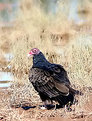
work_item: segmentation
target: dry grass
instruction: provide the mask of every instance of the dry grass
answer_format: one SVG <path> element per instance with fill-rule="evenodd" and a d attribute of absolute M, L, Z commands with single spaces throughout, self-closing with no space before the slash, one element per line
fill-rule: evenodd
<path fill-rule="evenodd" d="M 7 89 L 9 90 L 2 92 L 4 91 L 0 92 L 0 119 L 10 121 L 25 121 L 23 120 L 33 121 L 40 120 L 38 121 L 44 120 L 49 121 L 49 118 L 51 121 L 51 118 L 56 121 L 58 120 L 54 118 L 56 117 L 59 118 L 63 120 L 64 119 L 70 119 L 71 121 L 80 119 L 80 121 L 82 121 L 81 119 L 87 118 L 92 115 L 92 109 L 91 111 L 92 106 L 91 104 L 92 98 L 92 94 L 90 92 L 92 89 L 91 90 L 87 88 L 83 89 L 85 93 L 83 96 L 77 97 L 76 97 L 78 100 L 78 104 L 72 105 L 72 110 L 71 112 L 67 112 L 66 108 L 54 110 L 41 110 L 37 107 L 33 109 L 26 110 L 26 111 L 21 108 L 18 107 L 22 106 L 35 105 L 40 105 L 41 103 L 37 94 L 30 91 L 33 91 L 31 85 L 29 87 L 29 84 L 25 84 L 27 85 L 15 85 L 10 88 Z"/>
<path fill-rule="evenodd" d="M 56 45 L 63 46 L 61 45 L 66 45 L 69 41 L 72 35 L 73 34 L 75 33 L 70 27 L 66 18 L 63 14 L 61 17 L 59 11 L 56 18 L 53 15 L 47 16 L 39 7 L 35 6 L 30 7 L 30 11 L 29 9 L 27 9 L 27 5 L 25 5 L 26 7 L 24 7 L 24 5 L 22 2 L 22 7 L 23 11 L 19 11 L 21 12 L 21 14 L 16 23 L 16 27 L 15 27 L 10 35 L 11 41 L 11 50 L 14 56 L 13 60 L 11 61 L 12 71 L 14 74 L 14 75 L 18 77 L 18 80 L 27 80 L 28 76 L 28 71 L 31 64 L 32 66 L 32 60 L 28 60 L 27 55 L 30 49 L 34 47 L 40 48 L 50 61 L 54 61 L 54 56 L 56 61 L 58 60 L 56 52 L 57 54 L 57 49 Z M 30 4 L 32 5 L 32 3 L 27 3 L 28 1 L 26 3 L 26 4 Z M 67 30 L 67 33 L 64 32 Z M 24 2 L 25 4 L 25 0 Z M 60 46 L 59 48 L 61 48 Z M 58 23 L 60 24 L 57 24 Z"/>
<path fill-rule="evenodd" d="M 51 62 L 58 63 L 64 66 L 68 73 L 70 80 L 72 84 L 76 88 L 80 89 L 84 92 L 85 91 L 84 87 L 88 89 L 88 87 L 92 87 L 92 54 L 92 25 L 91 21 L 90 9 L 87 8 L 88 11 L 90 11 L 88 15 L 90 18 L 86 23 L 79 25 L 75 25 L 75 24 L 68 21 L 65 15 L 64 15 L 59 12 L 57 13 L 56 17 L 51 15 L 46 15 L 39 6 L 41 5 L 35 6 L 31 0 L 23 0 L 21 6 L 21 10 L 19 10 L 20 15 L 16 21 L 14 27 L 8 28 L 1 28 L 0 31 L 0 40 L 4 41 L 0 41 L 0 47 L 1 55 L 0 62 L 2 62 L 2 67 L 0 64 L 0 68 L 8 67 L 7 66 L 8 64 L 12 66 L 11 71 L 14 74 L 16 83 L 10 88 L 10 96 L 6 105 L 8 104 L 9 105 L 3 108 L 6 109 L 5 115 L 9 114 L 9 119 L 10 117 L 12 118 L 8 120 L 18 120 L 22 121 L 23 119 L 24 114 L 23 112 L 20 116 L 17 110 L 13 111 L 10 107 L 11 105 L 16 107 L 18 105 L 22 105 L 25 103 L 30 103 L 31 105 L 36 104 L 37 106 L 37 102 L 41 103 L 39 98 L 37 94 L 29 83 L 28 80 L 28 72 L 32 64 L 32 59 L 28 59 L 27 56 L 31 48 L 37 47 L 38 48 L 44 53 L 47 59 Z M 48 112 L 44 112 L 46 113 L 39 111 L 35 112 L 34 110 L 27 113 L 30 119 L 32 115 L 33 117 L 32 112 L 34 114 L 35 118 L 43 116 L 59 115 L 59 116 L 63 115 L 64 111 L 64 110 L 61 109 L 57 111 Z M 74 113 L 82 112 L 85 108 L 82 108 L 89 96 L 89 90 L 85 90 L 87 91 L 86 92 L 82 97 L 78 97 L 79 103 L 77 106 L 73 107 L 75 111 Z M 4 53 L 11 53 L 15 56 L 14 57 L 9 64 L 6 62 L 4 57 L 3 56 Z M 10 113 L 7 111 L 11 111 Z M 3 111 L 2 109 L 1 114 Z M 30 113 L 31 116 L 29 116 Z"/>

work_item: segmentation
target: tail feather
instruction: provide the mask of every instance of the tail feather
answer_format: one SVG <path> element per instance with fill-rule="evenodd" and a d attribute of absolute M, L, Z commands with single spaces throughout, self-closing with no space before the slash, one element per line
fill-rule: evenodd
<path fill-rule="evenodd" d="M 68 85 L 66 86 L 69 88 L 69 92 L 74 95 L 81 95 L 83 93 L 79 91 L 74 89 Z"/>
<path fill-rule="evenodd" d="M 68 96 L 63 96 L 61 95 L 56 98 L 56 100 L 57 100 L 59 104 L 64 106 L 65 105 L 69 102 L 71 102 L 71 105 L 73 103 L 74 99 L 74 95 L 70 93 Z"/>
<path fill-rule="evenodd" d="M 70 87 L 70 93 L 74 95 L 83 95 L 83 93 L 81 91 L 77 90 L 74 89 Z"/>

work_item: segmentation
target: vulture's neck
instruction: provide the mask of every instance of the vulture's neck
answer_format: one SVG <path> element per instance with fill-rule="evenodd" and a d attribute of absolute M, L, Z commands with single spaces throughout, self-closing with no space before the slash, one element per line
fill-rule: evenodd
<path fill-rule="evenodd" d="M 33 58 L 33 67 L 36 68 L 41 68 L 46 67 L 44 66 L 50 64 L 46 59 L 42 52 L 41 51 L 38 55 L 34 55 Z"/>

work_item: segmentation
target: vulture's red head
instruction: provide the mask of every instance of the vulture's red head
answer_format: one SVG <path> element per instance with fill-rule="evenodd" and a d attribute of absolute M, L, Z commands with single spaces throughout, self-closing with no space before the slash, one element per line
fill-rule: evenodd
<path fill-rule="evenodd" d="M 28 55 L 28 56 L 37 55 L 40 53 L 40 50 L 36 48 L 35 48 L 31 49 L 31 50 Z"/>

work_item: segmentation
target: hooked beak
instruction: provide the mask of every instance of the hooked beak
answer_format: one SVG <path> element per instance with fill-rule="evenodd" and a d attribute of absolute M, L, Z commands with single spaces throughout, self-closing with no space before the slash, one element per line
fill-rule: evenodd
<path fill-rule="evenodd" d="M 28 54 L 27 57 L 30 57 L 30 54 Z"/>
<path fill-rule="evenodd" d="M 27 55 L 28 58 L 33 56 L 30 54 Z"/>
<path fill-rule="evenodd" d="M 29 53 L 28 54 L 28 58 L 33 56 L 33 53 L 31 52 Z"/>

